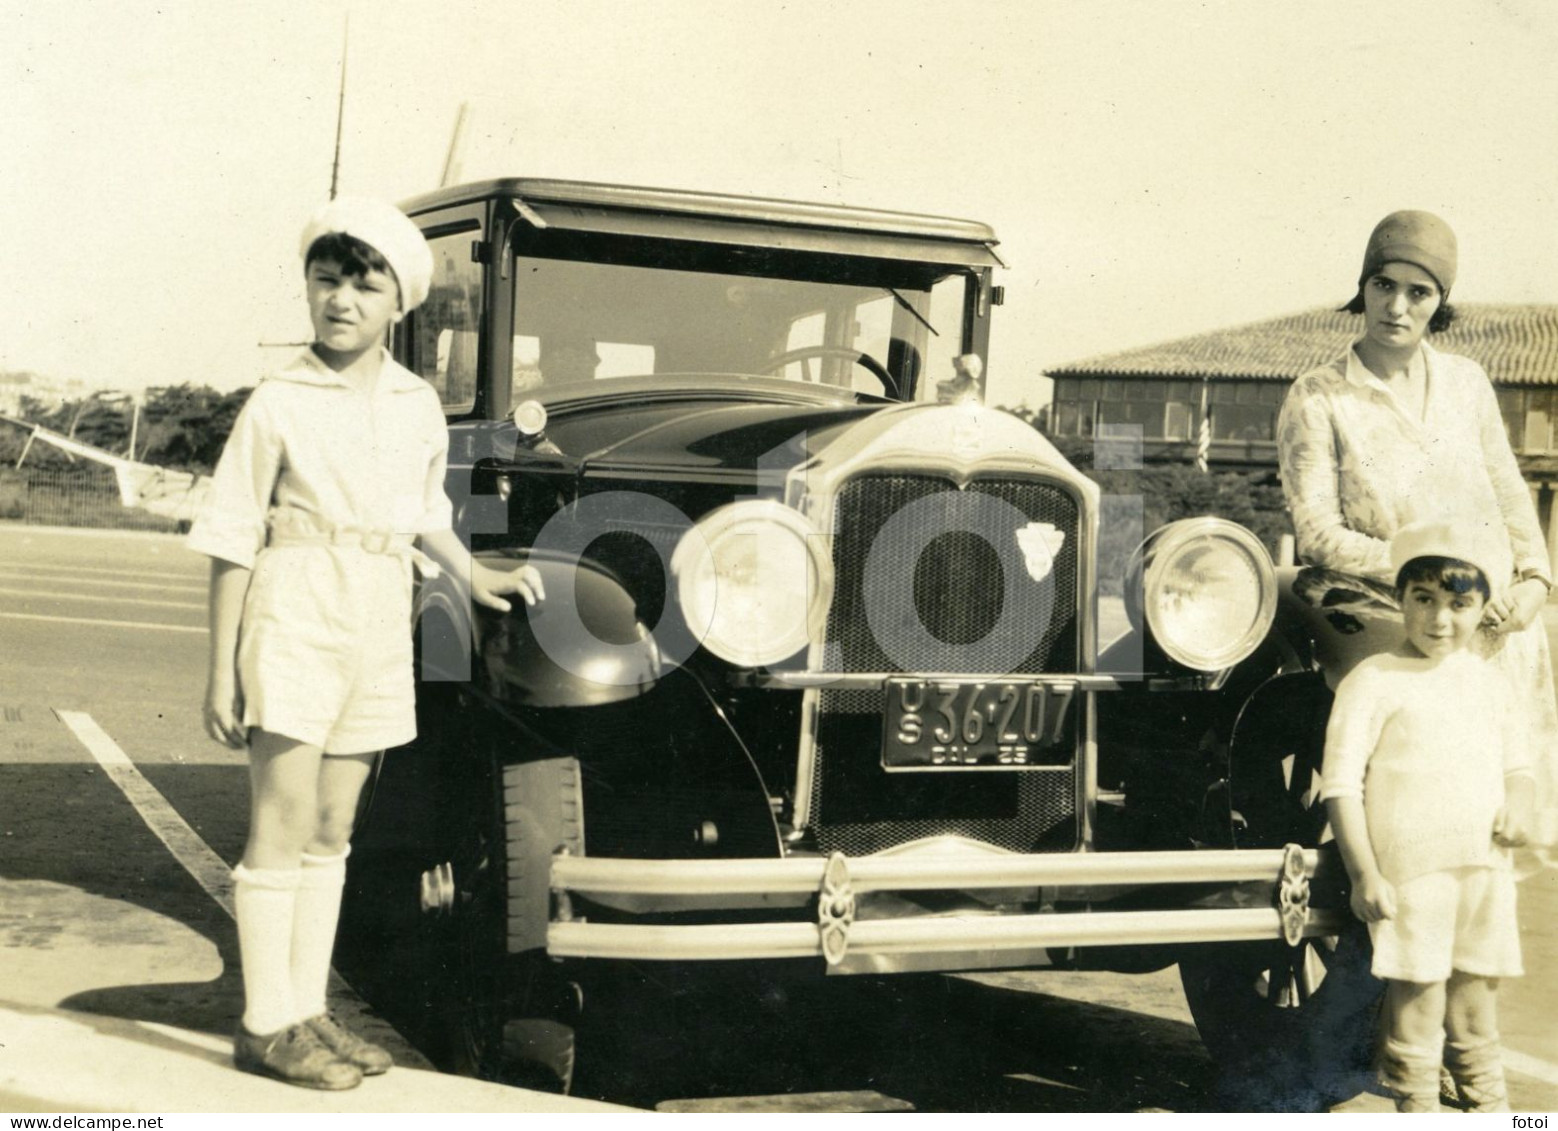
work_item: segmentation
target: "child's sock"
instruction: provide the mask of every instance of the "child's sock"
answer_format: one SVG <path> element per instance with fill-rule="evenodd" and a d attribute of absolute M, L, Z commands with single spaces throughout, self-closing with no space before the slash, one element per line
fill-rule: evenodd
<path fill-rule="evenodd" d="M 300 878 L 299 869 L 251 869 L 240 864 L 233 870 L 235 915 L 238 930 L 245 1001 L 243 1024 L 253 1034 L 269 1034 L 289 1026 L 299 1020 L 294 1005 L 290 972 L 290 959 L 296 896 Z"/>
<path fill-rule="evenodd" d="M 292 999 L 297 1012 L 296 1020 L 305 1020 L 326 1012 L 326 992 L 345 878 L 349 846 L 338 855 L 317 856 L 304 852 L 290 944 Z"/>
<path fill-rule="evenodd" d="M 1456 1084 L 1460 1099 L 1471 1112 L 1509 1112 L 1507 1092 L 1501 1060 L 1501 1043 L 1497 1037 L 1470 1045 L 1448 1040 L 1445 1049 L 1445 1064 Z"/>
<path fill-rule="evenodd" d="M 1436 1112 L 1440 1110 L 1440 1067 L 1443 1055 L 1442 1043 L 1429 1047 L 1411 1046 L 1391 1036 L 1385 1042 L 1381 1057 L 1380 1078 L 1382 1084 L 1396 1094 L 1398 1112 Z"/>

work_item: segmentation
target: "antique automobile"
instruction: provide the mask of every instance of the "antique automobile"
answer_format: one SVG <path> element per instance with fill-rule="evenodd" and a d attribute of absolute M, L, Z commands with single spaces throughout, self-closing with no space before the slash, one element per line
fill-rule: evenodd
<path fill-rule="evenodd" d="M 983 223 L 851 208 L 559 181 L 507 179 L 445 189 L 406 204 L 435 250 L 432 297 L 397 329 L 395 354 L 438 389 L 450 421 L 448 484 L 462 535 L 489 565 L 540 569 L 547 599 L 505 615 L 472 609 L 458 577 L 423 579 L 418 602 L 420 739 L 381 760 L 355 836 L 342 958 L 354 980 L 410 986 L 438 1062 L 456 1070 L 568 1086 L 585 1011 L 615 1004 L 591 995 L 592 976 L 609 968 L 781 968 L 812 977 L 1056 967 L 1148 971 L 1177 963 L 1206 1045 L 1222 1065 L 1262 1074 L 1281 1061 L 1316 1080 L 1343 1062 L 1372 999 L 1325 851 L 1312 785 L 1329 694 L 1316 671 L 1310 622 L 1279 610 L 1279 578 L 1266 549 L 1244 528 L 1210 517 L 1145 531 L 1131 498 L 1108 498 L 1023 419 L 980 403 L 993 308 L 1002 304 L 995 234 Z"/>

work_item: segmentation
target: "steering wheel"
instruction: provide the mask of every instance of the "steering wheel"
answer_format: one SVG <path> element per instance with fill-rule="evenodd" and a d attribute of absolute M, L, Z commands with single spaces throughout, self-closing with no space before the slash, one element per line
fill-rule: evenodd
<path fill-rule="evenodd" d="M 887 393 L 894 397 L 900 396 L 897 382 L 884 366 L 872 356 L 861 351 L 846 347 L 820 345 L 796 348 L 769 358 L 764 373 L 773 373 L 790 363 L 800 361 L 804 362 L 813 358 L 834 358 L 846 360 L 865 368 L 880 382 Z"/>

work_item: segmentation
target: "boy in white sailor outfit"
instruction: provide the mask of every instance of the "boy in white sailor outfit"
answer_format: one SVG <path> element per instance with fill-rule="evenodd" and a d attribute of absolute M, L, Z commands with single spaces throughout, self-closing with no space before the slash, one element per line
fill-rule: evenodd
<path fill-rule="evenodd" d="M 1374 945 L 1373 974 L 1387 980 L 1382 1080 L 1397 1094 L 1399 1111 L 1438 1111 L 1441 1062 L 1455 1079 L 1461 1097 L 1476 1111 L 1509 1111 L 1502 1070 L 1495 997 L 1498 978 L 1522 974 L 1510 848 L 1526 842 L 1532 818 L 1531 754 L 1522 711 L 1502 671 L 1467 647 L 1480 629 L 1493 580 L 1511 576 L 1508 549 L 1478 525 L 1437 522 L 1404 526 L 1390 544 L 1407 639 L 1397 651 L 1369 657 L 1345 677 L 1338 688 L 1326 738 L 1322 794 L 1352 884 L 1351 909 L 1368 924 Z"/>
<path fill-rule="evenodd" d="M 288 366 L 261 381 L 233 427 L 205 506 L 189 534 L 189 546 L 212 557 L 210 673 L 204 711 L 207 733 L 230 746 L 249 748 L 251 787 L 250 831 L 242 861 L 233 871 L 246 1007 L 233 1047 L 236 1067 L 308 1087 L 343 1090 L 391 1067 L 390 1054 L 349 1032 L 324 1006 L 356 802 L 377 752 L 415 737 L 410 608 L 413 564 L 432 568 L 421 549 L 469 580 L 474 600 L 507 611 L 506 592 L 533 604 L 543 597 L 539 573 L 529 566 L 509 575 L 474 563 L 453 532 L 444 482 L 448 441 L 438 397 L 428 384 L 395 362 L 384 348 L 387 329 L 427 297 L 432 271 L 432 254 L 416 226 L 394 207 L 373 200 L 337 199 L 315 213 L 300 242 L 315 343 Z"/>

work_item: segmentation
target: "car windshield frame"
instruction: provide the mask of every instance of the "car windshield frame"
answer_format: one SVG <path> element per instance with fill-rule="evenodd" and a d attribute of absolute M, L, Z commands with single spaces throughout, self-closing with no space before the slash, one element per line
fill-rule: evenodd
<path fill-rule="evenodd" d="M 733 381 L 756 392 L 767 386 L 785 397 L 810 391 L 884 402 L 935 400 L 937 383 L 953 377 L 951 359 L 969 350 L 981 277 L 975 265 L 657 239 L 611 234 L 532 229 L 510 243 L 505 259 L 511 336 L 508 345 L 509 404 L 608 394 L 621 380 L 643 388 L 646 378 L 663 378 L 667 389 L 695 389 L 706 383 L 728 388 Z"/>

